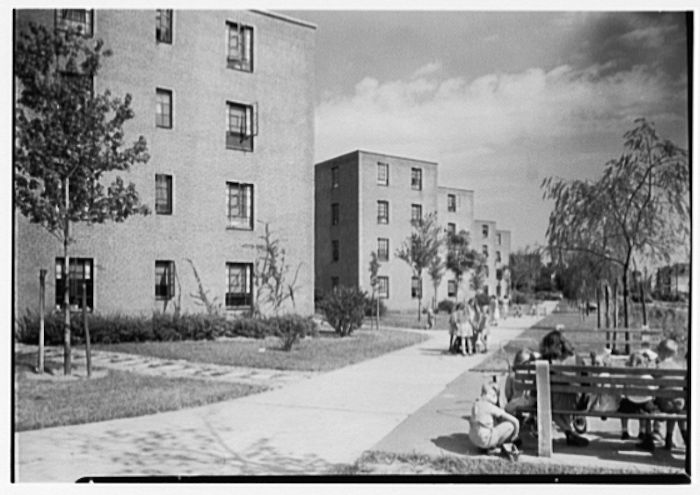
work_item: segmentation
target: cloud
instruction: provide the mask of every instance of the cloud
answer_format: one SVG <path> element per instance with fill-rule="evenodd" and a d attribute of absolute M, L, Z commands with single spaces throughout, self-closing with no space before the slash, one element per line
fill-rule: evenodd
<path fill-rule="evenodd" d="M 472 80 L 439 77 L 439 64 L 435 63 L 418 68 L 408 79 L 382 82 L 369 77 L 360 81 L 351 95 L 322 100 L 316 111 L 317 145 L 317 158 L 323 159 L 358 148 L 405 154 L 418 153 L 421 158 L 439 160 L 442 155 L 465 159 L 524 143 L 548 142 L 557 138 L 572 138 L 583 133 L 623 132 L 634 118 L 644 116 L 653 120 L 671 120 L 685 118 L 673 113 L 674 109 L 685 109 L 685 90 L 641 65 L 622 72 L 611 72 L 608 65 L 593 65 L 583 70 L 564 65 L 548 70 L 533 68 L 517 73 L 490 73 Z"/>

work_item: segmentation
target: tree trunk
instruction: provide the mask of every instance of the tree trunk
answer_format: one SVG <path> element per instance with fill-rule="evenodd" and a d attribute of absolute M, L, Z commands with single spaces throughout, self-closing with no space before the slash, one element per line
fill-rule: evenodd
<path fill-rule="evenodd" d="M 70 231 L 69 204 L 69 178 L 64 178 L 65 203 L 64 236 L 64 268 L 63 272 L 64 288 L 63 300 L 64 304 L 64 375 L 71 375 L 71 337 L 70 292 L 70 260 L 68 252 L 68 248 Z"/>
<path fill-rule="evenodd" d="M 613 289 L 613 328 L 618 328 L 619 324 L 618 319 L 619 319 L 618 296 L 618 282 L 617 277 L 614 282 Z"/>
<path fill-rule="evenodd" d="M 597 324 L 597 329 L 601 329 L 601 304 L 600 289 L 599 285 L 595 287 L 596 308 Z"/>
<path fill-rule="evenodd" d="M 418 322 L 422 321 L 421 320 L 421 303 L 422 299 L 420 296 L 418 299 Z"/>
<path fill-rule="evenodd" d="M 40 269 L 40 286 L 39 309 L 39 338 L 38 361 L 38 373 L 43 374 L 45 366 L 44 357 L 44 346 L 45 324 L 45 281 L 47 270 L 45 269 Z"/>
<path fill-rule="evenodd" d="M 610 320 L 611 322 L 610 313 L 610 287 L 606 282 L 604 286 L 605 308 L 605 328 L 610 328 Z"/>
<path fill-rule="evenodd" d="M 629 303 L 628 272 L 629 267 L 628 264 L 625 264 L 622 276 L 623 294 L 623 323 L 626 330 L 625 335 L 625 339 L 627 342 L 625 348 L 625 353 L 629 354 L 630 349 L 629 342 L 629 311 L 628 307 Z"/>
<path fill-rule="evenodd" d="M 90 378 L 92 369 L 91 364 L 91 357 L 90 336 L 88 323 L 87 316 L 87 294 L 86 283 L 83 279 L 82 286 L 82 322 L 85 336 L 86 354 L 86 361 L 87 377 Z"/>
<path fill-rule="evenodd" d="M 640 291 L 642 310 L 642 323 L 645 327 L 647 324 L 647 311 L 645 298 L 646 294 L 645 295 L 646 272 L 646 267 L 645 269 L 645 273 L 640 286 Z"/>

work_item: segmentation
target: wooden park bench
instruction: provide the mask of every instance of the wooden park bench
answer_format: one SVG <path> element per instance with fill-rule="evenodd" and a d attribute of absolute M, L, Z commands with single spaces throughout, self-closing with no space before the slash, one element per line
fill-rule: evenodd
<path fill-rule="evenodd" d="M 648 343 L 653 348 L 657 347 L 663 336 L 663 331 L 659 329 L 639 328 L 633 329 L 618 328 L 616 329 L 600 329 L 596 331 L 600 333 L 605 333 L 605 342 L 606 348 L 620 351 L 624 351 L 624 354 L 629 354 L 635 350 L 640 349 L 643 343 Z"/>
<path fill-rule="evenodd" d="M 518 413 L 536 414 L 538 437 L 538 455 L 544 457 L 552 457 L 552 416 L 559 414 L 589 417 L 618 418 L 687 421 L 687 410 L 680 414 L 659 412 L 650 414 L 629 414 L 612 411 L 553 409 L 551 395 L 558 393 L 589 394 L 636 395 L 649 395 L 670 399 L 683 398 L 687 404 L 688 390 L 687 370 L 668 369 L 587 366 L 553 365 L 544 360 L 513 367 L 515 377 L 514 384 L 515 391 L 530 391 L 531 396 L 536 397 L 536 406 L 519 408 Z M 643 378 L 642 375 L 651 375 L 653 379 Z"/>

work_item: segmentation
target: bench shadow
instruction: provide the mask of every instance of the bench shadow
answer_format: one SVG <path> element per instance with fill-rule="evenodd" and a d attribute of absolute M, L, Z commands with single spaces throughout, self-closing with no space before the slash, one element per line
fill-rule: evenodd
<path fill-rule="evenodd" d="M 466 433 L 454 433 L 447 436 L 440 436 L 435 438 L 431 438 L 431 442 L 440 449 L 450 453 L 462 455 L 479 455 L 481 453 L 477 447 L 473 445 Z"/>

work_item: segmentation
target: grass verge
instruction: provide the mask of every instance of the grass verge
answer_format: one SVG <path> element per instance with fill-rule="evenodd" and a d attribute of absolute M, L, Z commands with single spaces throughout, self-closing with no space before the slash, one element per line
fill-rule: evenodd
<path fill-rule="evenodd" d="M 622 468 L 602 466 L 582 466 L 565 464 L 548 461 L 544 462 L 511 462 L 505 459 L 497 458 L 443 456 L 435 457 L 417 454 L 400 454 L 377 451 L 365 452 L 353 465 L 340 466 L 334 474 L 349 475 L 469 475 L 473 476 L 506 475 L 546 475 L 556 476 L 604 475 L 619 474 L 624 475 L 639 474 L 672 474 L 683 475 L 681 470 L 659 466 L 647 466 L 643 468 L 632 466 Z"/>
<path fill-rule="evenodd" d="M 125 343 L 94 346 L 100 350 L 136 354 L 168 359 L 180 359 L 196 362 L 234 366 L 304 371 L 328 371 L 376 357 L 386 353 L 424 341 L 429 337 L 419 333 L 390 330 L 373 331 L 365 330 L 358 330 L 350 336 L 341 338 L 332 333 L 323 332 L 320 337 L 303 339 L 288 352 L 281 350 L 279 339 L 269 338 L 257 340 L 249 339 L 235 339 L 227 340 Z"/>
<path fill-rule="evenodd" d="M 90 379 L 80 378 L 69 379 L 62 377 L 37 377 L 33 371 L 35 360 L 33 355 L 28 354 L 26 360 L 23 356 L 17 360 L 15 366 L 15 432 L 49 427 L 88 423 L 119 418 L 131 417 L 198 406 L 231 399 L 258 392 L 264 389 L 248 385 L 178 378 L 164 378 L 110 370 L 104 376 Z M 50 363 L 57 368 L 62 366 L 58 363 Z"/>

